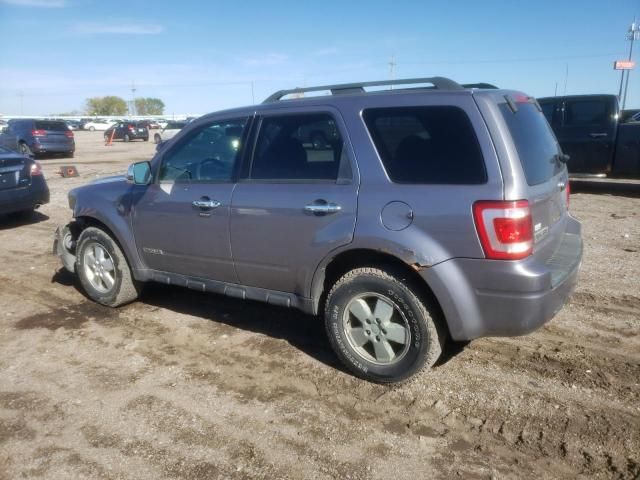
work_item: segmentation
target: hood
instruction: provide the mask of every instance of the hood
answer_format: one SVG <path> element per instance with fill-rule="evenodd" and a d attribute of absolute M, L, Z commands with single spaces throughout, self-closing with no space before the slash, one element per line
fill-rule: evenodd
<path fill-rule="evenodd" d="M 97 184 L 109 183 L 113 182 L 126 181 L 126 179 L 125 175 L 116 175 L 112 176 L 103 177 L 96 179 L 89 183 L 94 185 Z"/>

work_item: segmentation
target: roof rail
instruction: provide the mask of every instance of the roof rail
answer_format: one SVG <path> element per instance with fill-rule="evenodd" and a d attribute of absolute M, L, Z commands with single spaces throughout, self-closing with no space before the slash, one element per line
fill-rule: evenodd
<path fill-rule="evenodd" d="M 284 96 L 292 94 L 302 94 L 307 92 L 324 91 L 331 91 L 332 95 L 359 93 L 365 92 L 364 87 L 385 86 L 430 83 L 437 89 L 446 90 L 461 90 L 465 88 L 454 81 L 444 77 L 430 77 L 428 78 L 418 78 L 391 80 L 365 82 L 342 84 L 297 88 L 277 91 L 268 97 L 263 103 L 271 103 L 281 100 Z"/>

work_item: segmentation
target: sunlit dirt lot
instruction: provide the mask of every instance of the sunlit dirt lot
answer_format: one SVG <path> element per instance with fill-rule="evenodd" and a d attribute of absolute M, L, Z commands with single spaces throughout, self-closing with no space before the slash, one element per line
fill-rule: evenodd
<path fill-rule="evenodd" d="M 76 132 L 77 158 L 41 160 L 51 191 L 51 202 L 28 220 L 0 217 L 0 479 L 97 479 L 334 478 L 345 479 L 532 478 L 639 478 L 640 462 L 640 182 L 575 183 L 570 208 L 584 226 L 585 254 L 579 285 L 569 304 L 545 328 L 525 337 L 484 339 L 450 347 L 436 368 L 399 387 L 374 386 L 344 372 L 330 349 L 320 321 L 292 310 L 157 285 L 148 285 L 139 301 L 115 310 L 89 302 L 51 254 L 54 227 L 69 220 L 67 190 L 100 176 L 124 172 L 128 163 L 152 157 L 152 142 L 103 144 L 101 132 Z M 81 178 L 63 179 L 56 173 L 61 164 L 76 164 Z"/>

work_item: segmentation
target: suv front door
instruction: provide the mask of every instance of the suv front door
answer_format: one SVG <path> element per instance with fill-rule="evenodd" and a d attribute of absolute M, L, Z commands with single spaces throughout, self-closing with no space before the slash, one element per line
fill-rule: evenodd
<path fill-rule="evenodd" d="M 180 141 L 162 155 L 154 180 L 134 201 L 132 220 L 136 243 L 139 253 L 149 268 L 159 271 L 233 283 L 238 283 L 233 266 L 229 238 L 229 211 L 247 118 L 235 118 L 210 122 L 196 126 Z"/>
<path fill-rule="evenodd" d="M 326 108 L 310 111 L 307 107 L 303 112 L 290 108 L 284 114 L 281 110 L 262 114 L 253 150 L 252 158 L 237 185 L 233 195 L 230 225 L 234 264 L 241 284 L 305 296 L 316 267 L 329 252 L 352 241 L 356 221 L 358 178 L 351 146 L 339 113 Z M 321 134 L 323 141 L 317 141 Z"/>

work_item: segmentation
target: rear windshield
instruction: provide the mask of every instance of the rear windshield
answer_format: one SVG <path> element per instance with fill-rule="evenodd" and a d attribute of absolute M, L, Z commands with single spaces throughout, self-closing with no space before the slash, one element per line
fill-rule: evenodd
<path fill-rule="evenodd" d="M 35 130 L 60 131 L 68 131 L 68 127 L 65 122 L 59 121 L 35 121 Z"/>
<path fill-rule="evenodd" d="M 563 164 L 557 159 L 557 155 L 560 151 L 555 137 L 545 117 L 533 103 L 517 103 L 517 112 L 513 112 L 506 103 L 501 103 L 499 107 L 509 129 L 519 157 L 526 176 L 527 183 L 532 186 L 546 182 L 562 170 Z"/>
<path fill-rule="evenodd" d="M 395 183 L 420 184 L 478 184 L 485 183 L 487 179 L 483 157 L 472 125 L 466 113 L 461 108 L 450 106 L 422 106 L 414 107 L 374 108 L 363 111 L 364 119 L 389 178 Z"/>

